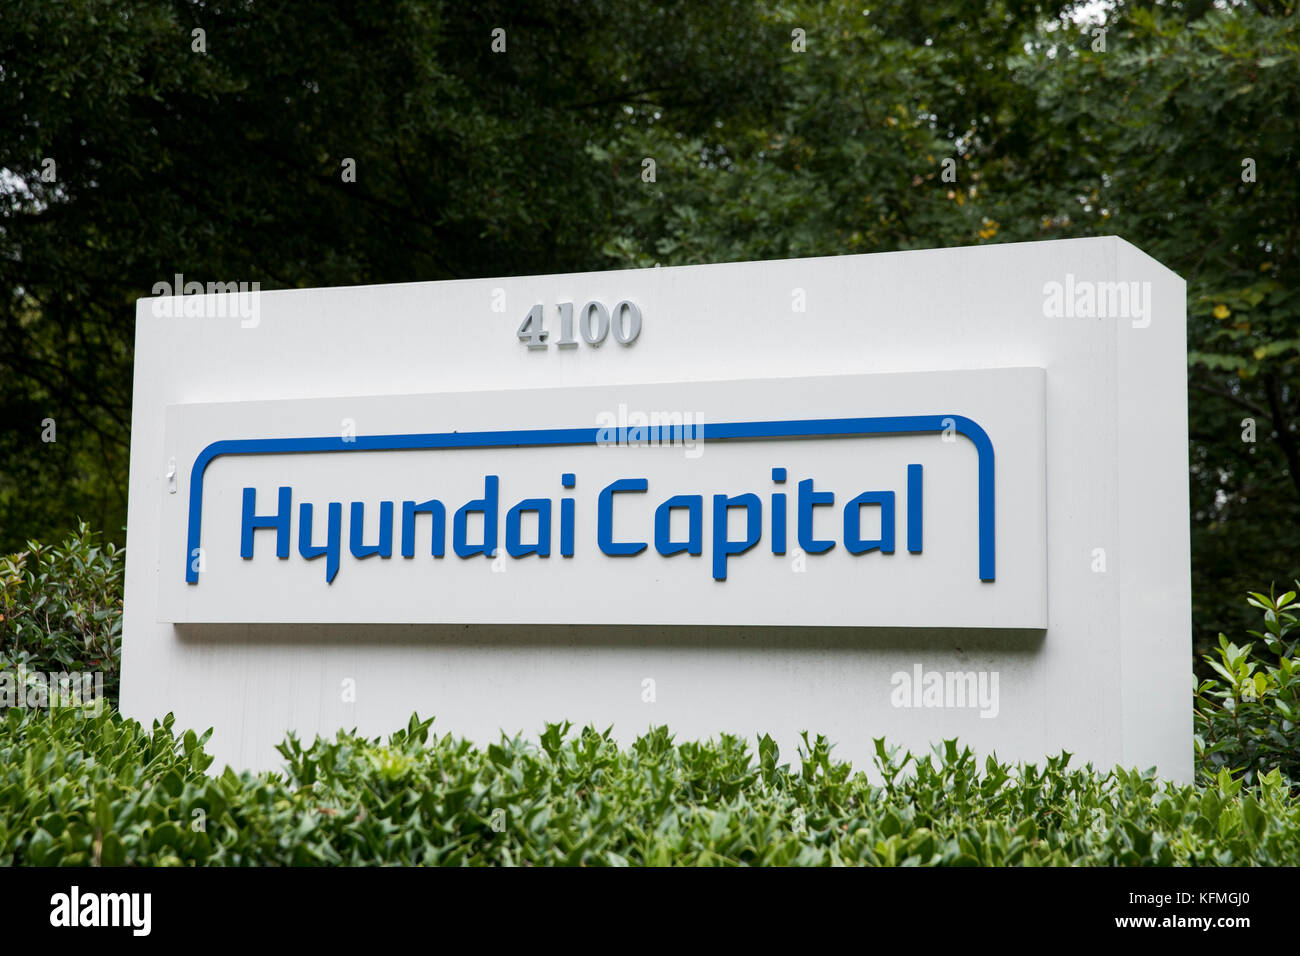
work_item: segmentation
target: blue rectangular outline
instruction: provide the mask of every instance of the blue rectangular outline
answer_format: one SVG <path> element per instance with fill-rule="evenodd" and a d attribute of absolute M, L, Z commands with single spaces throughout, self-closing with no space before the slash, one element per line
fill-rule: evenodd
<path fill-rule="evenodd" d="M 578 446 L 608 444 L 609 428 L 589 427 L 572 429 L 544 429 L 367 436 L 356 436 L 345 440 L 342 436 L 271 439 L 234 439 L 213 441 L 196 456 L 191 472 L 185 580 L 197 585 L 199 572 L 191 558 L 200 554 L 203 484 L 207 466 L 219 456 L 483 448 Z M 995 466 L 993 444 L 984 429 L 970 418 L 958 414 L 697 424 L 697 441 L 718 441 L 872 437 L 951 432 L 967 437 L 976 448 L 978 459 L 978 536 L 980 581 L 995 581 Z M 628 429 L 612 429 L 623 436 Z"/>

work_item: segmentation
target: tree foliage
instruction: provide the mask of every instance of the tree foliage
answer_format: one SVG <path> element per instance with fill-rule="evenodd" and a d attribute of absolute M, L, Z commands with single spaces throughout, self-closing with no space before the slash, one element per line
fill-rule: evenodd
<path fill-rule="evenodd" d="M 12 0 L 0 28 L 0 407 L 0 551 L 67 529 L 78 514 L 118 536 L 124 522 L 134 300 L 177 273 L 202 281 L 256 281 L 270 289 L 845 253 L 1106 234 L 1126 237 L 1188 279 L 1195 618 L 1199 638 L 1241 626 L 1238 595 L 1263 580 L 1300 576 L 1300 330 L 1296 251 L 1299 208 L 1300 79 L 1297 17 L 1281 3 L 1115 3 L 1102 26 L 1065 3 L 956 0 L 927 4 L 613 2 L 609 0 L 358 3 L 323 11 L 296 4 Z M 57 443 L 40 441 L 45 419 L 57 422 Z M 340 164 L 355 159 L 356 183 L 342 183 Z M 495 29 L 505 30 L 505 52 L 492 51 Z M 643 159 L 655 160 L 654 182 L 642 179 Z"/>

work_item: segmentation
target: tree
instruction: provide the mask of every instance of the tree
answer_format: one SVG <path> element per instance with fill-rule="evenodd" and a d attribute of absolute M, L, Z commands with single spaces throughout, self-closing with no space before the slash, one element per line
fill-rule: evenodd
<path fill-rule="evenodd" d="M 613 190 L 640 173 L 635 161 L 613 172 L 588 152 L 595 139 L 622 122 L 629 103 L 669 103 L 681 126 L 701 130 L 720 117 L 737 118 L 776 102 L 780 73 L 750 4 L 531 2 L 358 4 L 321 11 L 300 5 L 97 0 L 15 0 L 0 20 L 0 218 L 0 409 L 0 551 L 17 548 L 29 536 L 56 536 L 82 515 L 120 540 L 125 514 L 134 301 L 179 272 L 189 281 L 256 282 L 266 289 L 597 269 Z M 55 420 L 54 442 L 40 440 L 46 419 Z M 350 159 L 355 181 L 342 176 Z"/>
<path fill-rule="evenodd" d="M 656 190 L 622 194 L 621 229 L 605 248 L 613 261 L 625 264 L 681 263 L 1116 234 L 1129 238 L 1188 280 L 1189 362 L 1194 613 L 1198 651 L 1244 624 L 1239 597 L 1247 589 L 1300 575 L 1300 305 L 1296 253 L 1300 208 L 1296 145 L 1300 140 L 1300 30 L 1293 15 L 1265 4 L 1218 10 L 1207 5 L 1124 4 L 1113 9 L 1103 26 L 1028 3 L 956 4 L 863 11 L 859 5 L 796 4 L 785 22 L 806 25 L 808 53 L 787 58 L 793 101 L 763 124 L 686 141 L 672 129 L 670 114 L 627 134 L 627 148 L 666 157 Z"/>
<path fill-rule="evenodd" d="M 928 4 L 615 2 L 611 0 L 361 3 L 322 14 L 291 5 L 13 0 L 0 25 L 0 281 L 8 293 L 0 306 L 0 550 L 69 528 L 79 514 L 115 534 L 124 521 L 133 301 L 176 273 L 201 281 L 255 281 L 270 289 L 845 253 L 1106 234 L 1126 236 L 1188 279 L 1194 606 L 1199 645 L 1242 624 L 1240 592 L 1300 576 L 1300 348 L 1296 272 L 1300 90 L 1297 18 L 1279 3 L 1118 2 L 1090 21 L 1084 4 L 959 0 Z M 345 159 L 355 161 L 355 182 L 340 174 Z M 58 442 L 39 441 L 52 417 Z"/>

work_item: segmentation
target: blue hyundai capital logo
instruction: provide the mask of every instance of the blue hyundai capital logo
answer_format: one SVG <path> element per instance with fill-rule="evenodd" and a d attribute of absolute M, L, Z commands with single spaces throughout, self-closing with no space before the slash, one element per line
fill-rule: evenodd
<path fill-rule="evenodd" d="M 222 456 L 601 445 L 609 443 L 609 428 L 576 428 L 365 436 L 222 440 L 210 444 L 197 456 L 191 473 L 185 580 L 197 585 L 200 571 L 203 482 L 208 464 Z M 823 438 L 843 439 L 942 433 L 958 433 L 973 442 L 978 455 L 978 573 L 981 581 L 995 580 L 995 536 L 994 449 L 986 431 L 971 419 L 957 415 L 910 416 L 700 424 L 698 440 L 712 442 Z M 729 558 L 750 550 L 762 540 L 764 503 L 758 494 L 712 495 L 711 567 L 716 581 L 726 581 Z M 853 496 L 843 507 L 843 545 L 852 554 L 895 552 L 895 492 L 872 490 Z M 483 496 L 463 504 L 452 516 L 452 548 L 458 557 L 496 556 L 499 540 L 499 476 L 484 475 Z M 674 495 L 657 506 L 653 532 L 655 550 L 662 555 L 703 554 L 704 495 Z M 550 557 L 553 509 L 550 497 L 524 498 L 508 510 L 504 523 L 506 552 L 512 557 Z M 255 488 L 243 488 L 241 523 L 241 557 L 253 558 L 255 533 L 258 529 L 275 530 L 277 558 L 290 557 L 293 489 L 281 486 L 274 513 L 258 514 Z M 298 552 L 304 559 L 326 558 L 325 579 L 332 583 L 339 569 L 342 546 L 342 502 L 331 502 L 326 509 L 324 544 L 314 543 L 315 505 L 300 501 Z M 602 554 L 629 558 L 649 549 L 649 541 L 615 539 L 612 525 L 616 495 L 649 491 L 648 479 L 627 476 L 606 484 L 597 495 L 597 544 Z M 401 557 L 415 557 L 416 515 L 431 516 L 430 555 L 444 556 L 448 510 L 442 500 L 405 500 L 401 506 Z M 814 538 L 813 509 L 834 506 L 835 493 L 817 489 L 813 478 L 799 479 L 794 496 L 798 544 L 809 555 L 828 552 L 836 542 Z M 349 549 L 354 558 L 392 557 L 395 502 L 380 502 L 379 539 L 371 545 L 363 541 L 364 503 L 351 502 Z M 907 465 L 907 545 L 909 553 L 921 553 L 923 542 L 922 465 Z M 770 494 L 769 542 L 773 554 L 786 554 L 788 494 L 778 489 Z M 562 557 L 574 556 L 575 498 L 562 496 L 559 505 L 559 551 Z M 880 507 L 880 535 L 874 539 L 862 537 L 860 511 L 867 505 Z M 689 529 L 685 538 L 675 541 L 670 530 L 673 511 L 686 511 Z M 745 536 L 732 539 L 728 520 L 733 510 L 744 512 Z M 483 542 L 468 541 L 469 516 L 483 515 Z M 536 514 L 536 540 L 524 541 L 525 514 Z M 778 465 L 771 468 L 772 483 L 784 487 L 788 470 Z M 576 488 L 576 473 L 564 472 L 559 478 L 564 489 Z"/>

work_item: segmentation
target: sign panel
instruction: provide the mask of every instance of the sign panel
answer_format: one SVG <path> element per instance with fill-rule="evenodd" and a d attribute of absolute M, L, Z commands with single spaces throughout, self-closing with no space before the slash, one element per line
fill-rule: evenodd
<path fill-rule="evenodd" d="M 946 374 L 899 374 L 592 388 L 174 406 L 168 413 L 167 444 L 182 467 L 176 493 L 163 499 L 166 554 L 159 568 L 160 619 L 177 622 L 618 624 L 634 613 L 640 623 L 1044 628 L 1046 624 L 1043 374 L 1040 369 L 993 369 Z"/>

